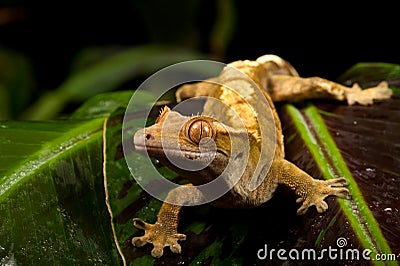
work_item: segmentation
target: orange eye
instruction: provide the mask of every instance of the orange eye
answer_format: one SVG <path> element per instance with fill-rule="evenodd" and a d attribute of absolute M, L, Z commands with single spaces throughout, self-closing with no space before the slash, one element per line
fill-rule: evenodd
<path fill-rule="evenodd" d="M 194 142 L 198 144 L 202 138 L 209 137 L 211 138 L 213 134 L 211 125 L 207 122 L 203 120 L 197 120 L 190 125 L 188 132 L 189 138 Z"/>

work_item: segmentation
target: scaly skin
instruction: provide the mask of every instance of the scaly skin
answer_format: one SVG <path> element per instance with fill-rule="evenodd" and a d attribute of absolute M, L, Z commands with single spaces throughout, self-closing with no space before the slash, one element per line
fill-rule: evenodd
<path fill-rule="evenodd" d="M 203 82 L 183 86 L 176 91 L 177 101 L 197 96 L 210 96 L 218 99 L 237 113 L 246 128 L 239 128 L 238 121 L 230 110 L 217 107 L 213 101 L 207 100 L 202 116 L 186 117 L 165 108 L 154 125 L 138 131 L 134 137 L 135 149 L 140 152 L 147 151 L 149 155 L 158 159 L 185 177 L 194 185 L 204 184 L 220 176 L 228 163 L 229 158 L 233 158 L 237 166 L 243 165 L 241 152 L 230 145 L 233 138 L 240 147 L 243 139 L 248 139 L 250 143 L 249 157 L 245 162 L 244 172 L 229 192 L 211 203 L 220 207 L 255 207 L 269 200 L 280 183 L 288 186 L 298 197 L 297 202 L 302 204 L 296 213 L 300 215 L 305 213 L 309 207 L 315 206 L 318 212 L 325 212 L 329 208 L 324 199 L 331 195 L 345 198 L 349 192 L 344 186 L 346 181 L 343 177 L 329 180 L 317 180 L 284 158 L 284 145 L 281 124 L 273 103 L 275 101 L 296 101 L 313 98 L 324 98 L 338 100 L 347 100 L 349 106 L 356 103 L 364 105 L 372 104 L 374 99 L 383 100 L 391 97 L 391 91 L 385 82 L 380 83 L 377 87 L 361 90 L 357 85 L 350 88 L 318 77 L 306 78 L 299 77 L 296 71 L 289 63 L 274 55 L 265 55 L 254 61 L 237 61 L 228 65 L 217 78 L 211 79 L 225 85 Z M 188 204 L 202 201 L 205 195 L 194 186 L 189 184 L 170 191 L 158 214 L 156 224 L 149 224 L 138 218 L 134 218 L 134 225 L 138 228 L 145 230 L 144 236 L 133 238 L 132 243 L 136 246 L 142 246 L 147 243 L 153 243 L 152 257 L 162 257 L 164 247 L 169 246 L 172 252 L 181 253 L 181 248 L 177 240 L 185 240 L 186 236 L 177 232 L 181 206 L 170 202 Z M 194 172 L 180 169 L 169 163 L 165 155 L 165 151 L 174 147 L 174 141 L 178 141 L 181 152 L 174 155 L 194 159 L 200 159 L 199 140 L 205 137 L 213 138 L 217 148 L 216 158 L 205 169 Z M 254 190 L 250 186 L 254 173 L 263 180 Z M 255 83 L 252 84 L 237 73 L 232 67 L 239 70 L 250 78 Z M 179 136 L 173 131 L 176 127 L 180 127 Z M 228 172 L 228 178 L 234 176 L 234 171 Z M 161 130 L 165 141 L 161 144 Z M 233 86 L 237 92 L 232 91 Z"/>

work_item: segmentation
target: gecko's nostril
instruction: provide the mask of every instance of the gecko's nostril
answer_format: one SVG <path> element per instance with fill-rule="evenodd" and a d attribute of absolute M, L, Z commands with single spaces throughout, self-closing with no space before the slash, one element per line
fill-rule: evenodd
<path fill-rule="evenodd" d="M 151 135 L 150 134 L 146 134 L 145 139 L 146 137 L 146 141 L 147 140 L 151 139 Z"/>

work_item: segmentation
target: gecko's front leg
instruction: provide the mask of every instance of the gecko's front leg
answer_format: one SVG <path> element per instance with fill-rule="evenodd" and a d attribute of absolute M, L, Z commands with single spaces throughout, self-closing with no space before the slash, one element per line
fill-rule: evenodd
<path fill-rule="evenodd" d="M 330 195 L 345 198 L 349 195 L 349 190 L 345 187 L 346 181 L 344 178 L 337 178 L 326 180 L 315 179 L 292 163 L 284 159 L 274 161 L 268 174 L 267 177 L 261 185 L 253 192 L 253 196 L 260 198 L 265 197 L 265 195 L 269 195 L 270 188 L 276 184 L 283 184 L 290 188 L 299 197 L 296 202 L 302 204 L 296 213 L 302 216 L 311 206 L 315 206 L 318 212 L 323 212 L 328 209 L 328 205 L 324 199 Z"/>
<path fill-rule="evenodd" d="M 131 240 L 133 245 L 139 247 L 143 246 L 148 243 L 152 243 L 154 247 L 151 253 L 153 257 L 158 258 L 162 256 L 164 247 L 170 247 L 171 251 L 175 253 L 181 253 L 181 247 L 178 241 L 186 240 L 186 236 L 177 232 L 179 220 L 179 216 L 182 206 L 168 203 L 169 202 L 182 202 L 182 204 L 194 203 L 203 197 L 202 193 L 194 187 L 193 188 L 190 184 L 185 186 L 181 186 L 174 189 L 169 192 L 157 216 L 157 221 L 153 224 L 149 224 L 138 218 L 133 218 L 134 226 L 145 231 L 144 235 L 139 237 L 135 237 Z M 190 194 L 187 188 L 190 186 Z"/>
<path fill-rule="evenodd" d="M 292 163 L 286 160 L 281 160 L 273 163 L 273 171 L 278 180 L 278 182 L 287 186 L 295 192 L 299 197 L 296 201 L 298 203 L 303 203 L 297 212 L 299 215 L 304 214 L 310 206 L 315 206 L 318 212 L 325 212 L 328 208 L 328 204 L 323 200 L 327 197 L 331 195 L 342 198 L 346 198 L 349 194 L 349 190 L 345 187 L 346 181 L 344 178 L 335 178 L 327 180 L 323 180 L 315 179 Z"/>

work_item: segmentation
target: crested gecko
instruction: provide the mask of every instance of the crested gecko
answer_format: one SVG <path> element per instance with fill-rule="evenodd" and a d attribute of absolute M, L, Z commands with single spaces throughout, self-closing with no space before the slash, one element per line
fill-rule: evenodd
<path fill-rule="evenodd" d="M 189 184 L 180 186 L 170 191 L 162 205 L 154 224 L 147 223 L 138 218 L 134 218 L 134 226 L 145 231 L 144 235 L 132 239 L 133 245 L 139 247 L 149 243 L 153 245 L 151 255 L 157 258 L 162 256 L 164 247 L 169 247 L 173 253 L 181 253 L 181 247 L 178 241 L 186 240 L 186 236 L 177 231 L 181 206 L 203 201 L 206 196 L 199 185 L 207 183 L 222 175 L 226 183 L 232 183 L 226 193 L 210 203 L 218 207 L 254 207 L 264 203 L 270 199 L 279 184 L 287 185 L 298 197 L 297 202 L 302 204 L 296 212 L 300 215 L 305 213 L 309 207 L 314 206 L 320 214 L 328 209 L 328 204 L 323 200 L 329 195 L 346 198 L 349 192 L 345 186 L 347 181 L 342 177 L 325 180 L 315 179 L 292 163 L 285 159 L 284 144 L 280 120 L 272 102 L 287 101 L 296 101 L 315 98 L 335 99 L 339 101 L 346 100 L 349 105 L 358 104 L 365 105 L 372 104 L 374 100 L 390 99 L 392 92 L 385 81 L 372 88 L 362 89 L 356 85 L 349 87 L 318 77 L 302 78 L 290 63 L 275 55 L 266 54 L 253 61 L 248 60 L 232 62 L 225 67 L 218 77 L 205 81 L 181 86 L 175 93 L 178 102 L 197 96 L 208 96 L 202 114 L 190 117 L 182 115 L 165 107 L 160 114 L 154 125 L 138 130 L 133 139 L 136 151 L 148 154 L 174 170 L 189 180 Z M 194 171 L 185 170 L 170 163 L 166 155 L 166 151 L 175 149 L 173 156 L 201 162 L 209 157 L 201 155 L 208 152 L 199 148 L 202 140 L 212 140 L 215 146 L 215 155 L 201 169 Z M 244 138 L 251 144 L 245 161 L 241 149 L 233 146 L 240 146 Z M 231 158 L 233 165 L 244 167 L 242 172 L 233 170 L 223 172 Z M 217 99 L 231 110 L 219 109 L 211 99 Z M 260 180 L 256 187 L 251 188 L 251 181 L 256 172 L 256 180 Z M 238 76 L 235 70 L 239 71 L 248 77 L 250 81 Z M 268 161 L 264 155 L 270 153 L 272 146 L 276 147 Z M 262 123 L 274 123 L 262 131 Z M 266 103 L 261 104 L 260 95 L 265 96 Z M 244 126 L 238 130 L 239 119 Z M 235 145 L 231 144 L 232 139 L 236 139 Z M 245 95 L 245 100 L 239 95 Z"/>

